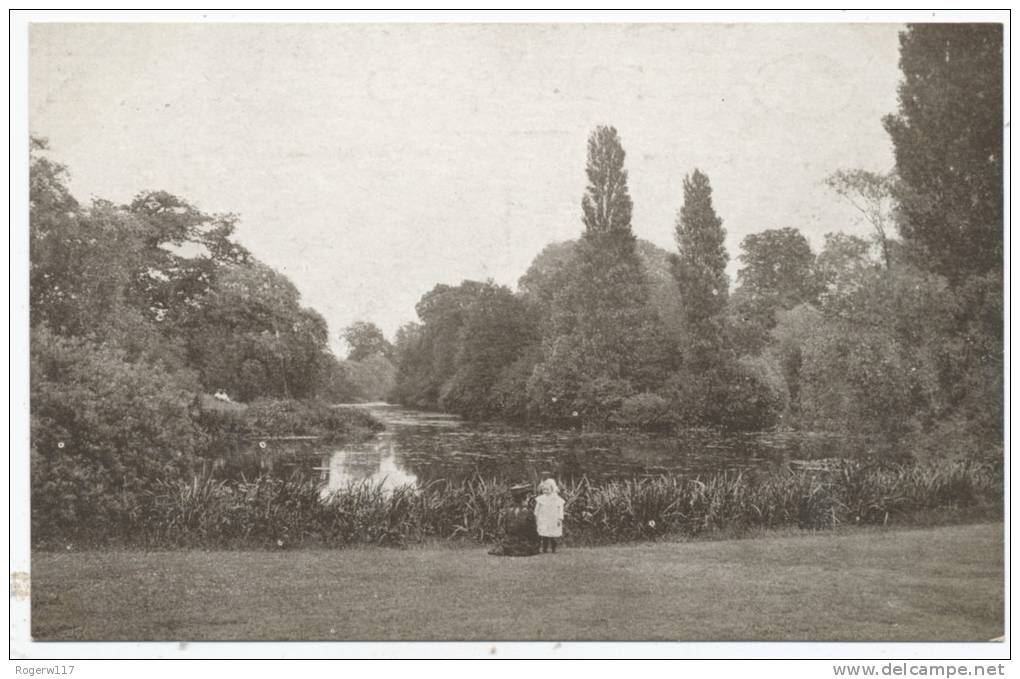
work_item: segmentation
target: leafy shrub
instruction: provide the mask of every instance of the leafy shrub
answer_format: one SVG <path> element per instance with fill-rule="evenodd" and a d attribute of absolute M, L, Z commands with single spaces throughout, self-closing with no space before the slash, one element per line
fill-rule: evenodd
<path fill-rule="evenodd" d="M 539 347 L 533 347 L 520 358 L 504 369 L 493 386 L 489 396 L 490 410 L 507 419 L 516 420 L 524 419 L 531 411 L 531 407 L 528 397 L 528 383 L 537 365 L 541 359 L 541 352 Z"/>
<path fill-rule="evenodd" d="M 720 427 L 734 431 L 752 431 L 766 429 L 777 424 L 788 403 L 788 399 L 781 373 L 764 358 L 759 357 L 754 359 L 746 358 L 737 363 L 727 363 L 707 368 L 684 369 L 668 380 L 664 391 L 671 396 L 673 414 L 677 425 L 684 427 L 699 426 Z"/>
<path fill-rule="evenodd" d="M 228 409 L 216 406 L 202 408 L 201 423 L 211 433 L 221 435 L 227 433 L 254 436 L 269 436 L 290 435 L 319 436 L 328 441 L 338 441 L 380 430 L 383 426 L 365 410 L 355 407 L 334 407 L 318 401 L 307 401 L 260 399 L 244 406 Z"/>
<path fill-rule="evenodd" d="M 936 461 L 943 460 L 960 462 L 973 461 L 1001 465 L 1004 458 L 1004 452 L 1002 432 L 1000 425 L 988 419 L 975 419 L 966 414 L 956 413 L 935 421 L 931 427 L 913 431 L 901 440 L 900 445 L 904 448 L 912 451 L 916 459 L 927 461 Z"/>
<path fill-rule="evenodd" d="M 668 400 L 657 394 L 645 392 L 624 398 L 619 408 L 612 416 L 611 421 L 619 425 L 646 428 L 661 428 L 671 424 L 670 404 Z"/>
<path fill-rule="evenodd" d="M 207 440 L 193 419 L 193 395 L 198 387 L 192 374 L 183 372 L 171 373 L 156 365 L 125 362 L 119 350 L 80 339 L 62 338 L 38 326 L 31 336 L 31 437 L 32 521 L 33 533 L 41 537 L 69 526 L 103 533 L 136 509 L 140 494 L 158 480 L 177 480 L 189 473 L 195 455 Z"/>
<path fill-rule="evenodd" d="M 905 434 L 911 426 L 913 419 L 928 406 L 932 386 L 931 365 L 922 351 L 909 352 L 892 334 L 879 329 L 857 329 L 852 332 L 840 326 L 824 326 L 805 343 L 801 373 L 801 418 L 804 425 L 839 431 L 879 433 L 894 437 Z"/>
<path fill-rule="evenodd" d="M 744 402 L 736 404 L 731 420 L 741 423 L 736 429 L 755 430 L 765 429 L 776 425 L 788 409 L 790 402 L 789 390 L 780 363 L 768 356 L 746 356 L 739 359 L 736 371 L 741 388 L 737 390 Z"/>

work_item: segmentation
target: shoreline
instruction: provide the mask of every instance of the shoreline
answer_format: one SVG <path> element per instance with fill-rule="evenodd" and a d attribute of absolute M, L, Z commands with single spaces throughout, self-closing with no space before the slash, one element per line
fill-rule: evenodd
<path fill-rule="evenodd" d="M 944 464 L 885 468 L 848 464 L 823 478 L 808 472 L 751 477 L 724 473 L 707 480 L 663 476 L 651 480 L 565 483 L 560 492 L 566 502 L 564 525 L 569 543 L 590 545 L 671 540 L 702 536 L 745 535 L 776 529 L 826 531 L 853 526 L 937 525 L 1002 518 L 1001 498 L 1003 479 L 993 470 L 976 464 Z M 251 481 L 230 482 L 216 479 L 164 484 L 119 523 L 82 526 L 76 531 L 54 525 L 48 534 L 33 533 L 34 546 L 74 549 L 77 545 L 220 549 L 321 547 L 329 549 L 367 543 L 398 547 L 424 541 L 469 540 L 477 544 L 490 543 L 502 533 L 508 485 L 481 479 L 385 489 L 382 484 L 352 484 L 323 497 L 319 484 L 261 476 Z"/>
<path fill-rule="evenodd" d="M 882 525 L 860 524 L 840 526 L 828 529 L 805 529 L 789 526 L 769 528 L 752 528 L 740 531 L 722 530 L 694 535 L 668 534 L 655 539 L 608 542 L 585 542 L 571 543 L 569 534 L 559 540 L 558 550 L 597 550 L 618 548 L 744 542 L 780 539 L 817 539 L 913 532 L 944 529 L 1004 525 L 1002 517 L 990 517 L 979 514 L 962 516 L 957 512 L 937 521 Z M 143 546 L 128 544 L 89 545 L 64 547 L 48 546 L 34 546 L 29 550 L 32 555 L 111 553 L 165 554 L 194 552 L 209 553 L 336 553 L 352 551 L 412 552 L 417 551 L 456 552 L 491 549 L 494 543 L 467 538 L 451 538 L 432 537 L 419 541 L 408 541 L 401 545 L 355 542 L 337 546 L 318 544 L 255 547 L 250 545 L 235 546 Z"/>

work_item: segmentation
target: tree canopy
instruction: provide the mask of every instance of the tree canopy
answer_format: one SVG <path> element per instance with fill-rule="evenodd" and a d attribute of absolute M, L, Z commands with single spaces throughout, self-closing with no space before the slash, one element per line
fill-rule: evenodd
<path fill-rule="evenodd" d="M 349 349 L 347 359 L 353 361 L 360 361 L 377 354 L 388 358 L 392 356 L 393 347 L 385 337 L 381 329 L 372 322 L 358 321 L 343 329 L 341 334 Z"/>
<path fill-rule="evenodd" d="M 1000 24 L 912 24 L 900 36 L 900 66 L 903 76 L 899 89 L 899 112 L 886 116 L 884 123 L 893 143 L 897 172 L 902 181 L 899 231 L 914 254 L 914 262 L 959 283 L 968 275 L 1002 270 L 1003 233 L 1003 32 Z"/>

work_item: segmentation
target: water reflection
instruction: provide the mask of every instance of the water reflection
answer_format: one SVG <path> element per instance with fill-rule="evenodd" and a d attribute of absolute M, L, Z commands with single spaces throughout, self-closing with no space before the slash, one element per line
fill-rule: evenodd
<path fill-rule="evenodd" d="M 667 473 L 703 477 L 725 471 L 755 472 L 795 467 L 804 461 L 840 457 L 858 457 L 867 450 L 860 443 L 838 436 L 788 432 L 767 432 L 732 434 L 703 430 L 674 433 L 568 431 L 490 422 L 468 422 L 455 416 L 417 411 L 383 404 L 365 405 L 387 428 L 370 439 L 339 448 L 323 446 L 317 442 L 291 443 L 272 441 L 264 450 L 255 444 L 230 456 L 233 462 L 224 469 L 224 475 L 270 473 L 283 477 L 299 475 L 320 480 L 326 493 L 353 483 L 366 481 L 390 489 L 405 484 L 472 477 L 532 481 L 548 474 L 566 482 L 586 477 L 591 480 L 645 477 Z"/>
<path fill-rule="evenodd" d="M 417 476 L 399 466 L 394 448 L 394 443 L 391 436 L 381 435 L 379 439 L 374 441 L 369 450 L 338 450 L 324 457 L 324 466 L 320 468 L 323 473 L 322 479 L 324 483 L 323 495 L 346 487 L 353 483 L 366 482 L 374 486 L 381 486 L 384 491 L 389 491 L 399 486 L 416 484 Z"/>

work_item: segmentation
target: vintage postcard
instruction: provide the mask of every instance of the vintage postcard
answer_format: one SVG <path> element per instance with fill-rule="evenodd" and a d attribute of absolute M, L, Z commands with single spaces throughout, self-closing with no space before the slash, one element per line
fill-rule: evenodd
<path fill-rule="evenodd" d="M 1004 190 L 1008 14 L 959 13 L 947 18 L 893 14 L 854 21 L 842 14 L 711 17 L 479 18 L 290 21 L 269 16 L 27 16 L 27 121 L 11 159 L 25 211 L 11 231 L 23 244 L 23 442 L 11 447 L 24 553 L 11 569 L 21 629 L 37 649 L 51 642 L 542 642 L 542 655 L 555 643 L 661 641 L 677 656 L 698 642 L 775 642 L 973 642 L 977 658 L 1007 653 L 1005 545 Z"/>

